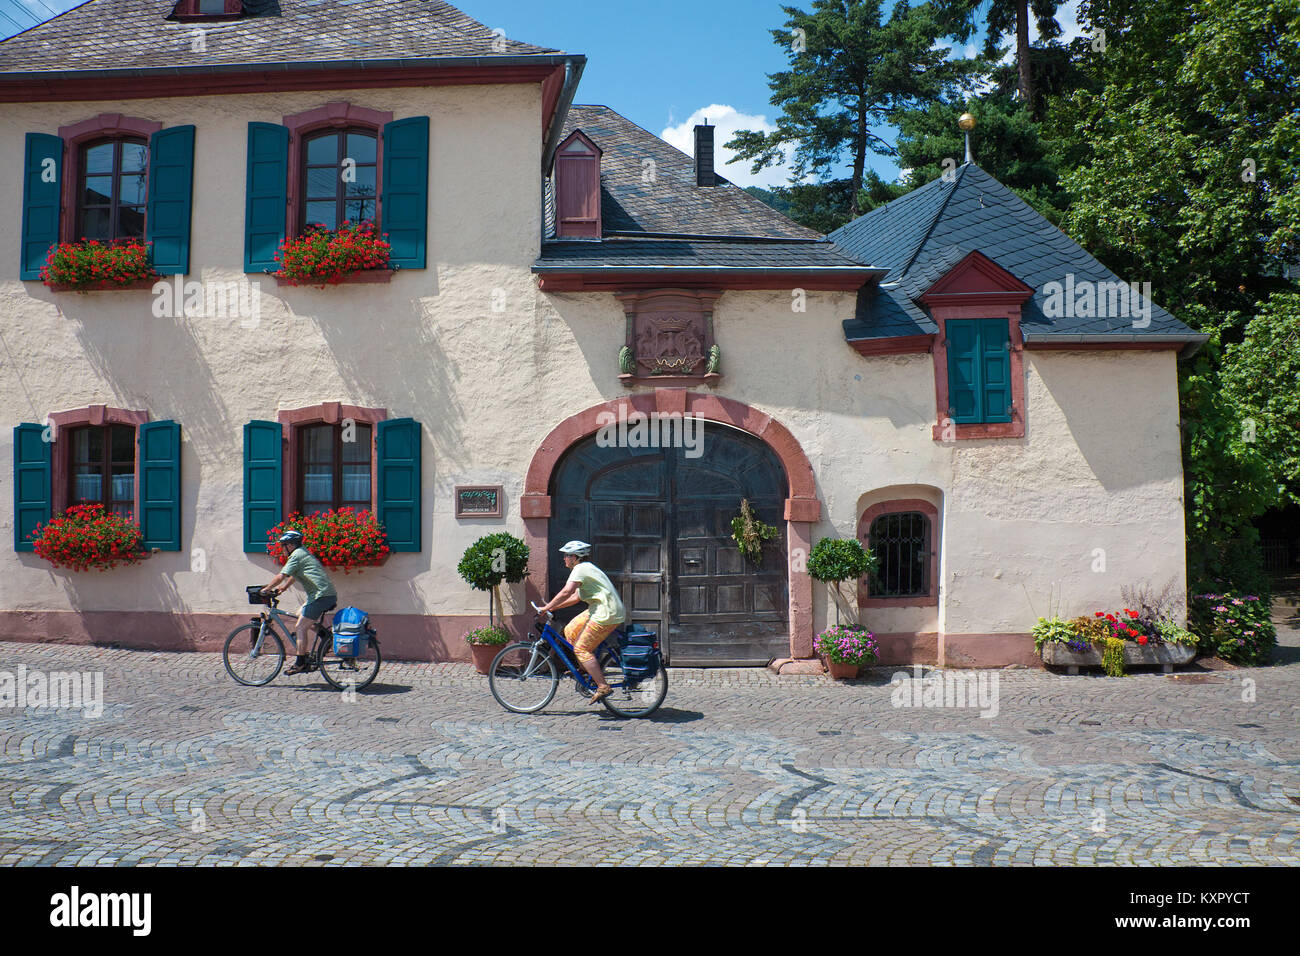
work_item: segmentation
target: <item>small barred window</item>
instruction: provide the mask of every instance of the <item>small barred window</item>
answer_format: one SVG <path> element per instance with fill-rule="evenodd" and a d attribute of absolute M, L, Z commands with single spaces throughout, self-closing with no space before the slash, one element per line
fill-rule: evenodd
<path fill-rule="evenodd" d="M 872 522 L 869 534 L 869 543 L 878 560 L 877 570 L 870 579 L 870 597 L 881 598 L 928 596 L 930 592 L 929 572 L 930 564 L 930 519 L 920 512 L 903 512 L 881 515 Z"/>

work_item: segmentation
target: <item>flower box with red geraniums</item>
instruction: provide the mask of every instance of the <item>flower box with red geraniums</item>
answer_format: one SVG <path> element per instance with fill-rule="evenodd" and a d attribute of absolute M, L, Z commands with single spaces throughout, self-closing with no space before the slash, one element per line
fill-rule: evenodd
<path fill-rule="evenodd" d="M 317 228 L 298 237 L 284 240 L 274 258 L 281 266 L 272 276 L 293 285 L 317 285 L 321 287 L 348 281 L 355 276 L 387 269 L 392 246 L 378 233 L 373 222 L 345 223 L 336 230 Z"/>
<path fill-rule="evenodd" d="M 77 572 L 94 568 L 103 572 L 120 564 L 133 564 L 147 557 L 140 528 L 125 517 L 106 511 L 101 503 L 71 506 L 64 513 L 37 527 L 31 534 L 36 554 L 56 567 L 66 567 Z"/>
<path fill-rule="evenodd" d="M 150 247 L 144 243 L 133 239 L 128 241 L 102 243 L 96 240 L 56 244 L 52 247 L 40 272 L 41 280 L 54 291 L 72 291 L 85 292 L 108 289 L 131 289 L 151 286 L 157 275 L 152 265 Z"/>
<path fill-rule="evenodd" d="M 299 530 L 303 535 L 303 546 L 326 567 L 344 572 L 382 565 L 390 555 L 385 529 L 369 511 L 355 511 L 348 507 L 305 516 L 295 513 L 268 532 L 268 553 L 280 566 L 290 557 L 277 539 L 290 529 Z"/>

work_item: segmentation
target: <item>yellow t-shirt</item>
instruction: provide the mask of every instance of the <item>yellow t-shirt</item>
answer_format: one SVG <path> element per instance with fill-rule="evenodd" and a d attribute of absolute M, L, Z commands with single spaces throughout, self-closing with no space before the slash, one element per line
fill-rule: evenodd
<path fill-rule="evenodd" d="M 578 597 L 588 604 L 591 622 L 597 625 L 622 624 L 627 620 L 625 608 L 617 592 L 608 577 L 600 569 L 590 562 L 581 562 L 572 569 L 567 583 L 578 583 Z"/>

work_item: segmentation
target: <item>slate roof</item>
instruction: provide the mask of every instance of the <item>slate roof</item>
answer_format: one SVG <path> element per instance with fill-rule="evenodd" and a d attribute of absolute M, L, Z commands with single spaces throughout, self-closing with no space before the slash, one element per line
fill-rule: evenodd
<path fill-rule="evenodd" d="M 1150 325 L 1136 329 L 1131 316 L 1048 316 L 1044 310 L 1047 283 L 1064 283 L 1071 273 L 1077 282 L 1117 282 L 1121 279 L 984 170 L 970 162 L 960 167 L 951 181 L 937 179 L 892 202 L 874 210 L 832 233 L 829 238 L 847 254 L 891 271 L 881 281 L 881 294 L 860 296 L 858 315 L 844 324 L 850 339 L 918 333 L 893 331 L 924 324 L 905 308 L 966 255 L 977 250 L 1036 291 L 1022 310 L 1021 328 L 1028 342 L 1083 336 L 1110 336 L 1116 340 L 1161 337 L 1199 343 L 1206 340 L 1157 305 L 1151 304 Z M 906 319 L 898 314 L 898 307 L 909 315 Z"/>
<path fill-rule="evenodd" d="M 863 264 L 837 250 L 830 242 L 733 241 L 678 239 L 643 239 L 611 238 L 600 242 L 556 240 L 543 243 L 541 257 L 534 266 L 534 272 L 589 270 L 604 268 L 650 269 L 671 267 L 701 269 L 847 269 L 863 271 Z"/>
<path fill-rule="evenodd" d="M 570 110 L 561 135 L 561 141 L 579 129 L 602 150 L 601 180 L 604 235 L 678 235 L 724 237 L 753 237 L 821 240 L 822 235 L 797 224 L 720 176 L 717 187 L 697 186 L 694 159 L 604 105 L 574 105 Z M 653 160 L 655 182 L 645 182 L 646 160 Z"/>
<path fill-rule="evenodd" d="M 175 0 L 89 0 L 79 6 L 0 43 L 0 74 L 76 71 L 206 68 L 243 65 L 452 57 L 494 57 L 556 54 L 560 52 L 506 37 L 499 50 L 492 49 L 497 37 L 490 29 L 442 0 L 257 0 L 248 4 L 260 12 L 232 20 L 197 23 L 169 20 Z M 198 26 L 205 31 L 205 51 L 194 51 L 191 34 Z"/>
<path fill-rule="evenodd" d="M 843 321 L 846 340 L 853 341 L 867 339 L 905 337 L 936 334 L 938 330 L 937 324 L 916 304 L 905 294 L 896 289 L 888 289 L 875 285 L 859 292 L 855 318 Z"/>

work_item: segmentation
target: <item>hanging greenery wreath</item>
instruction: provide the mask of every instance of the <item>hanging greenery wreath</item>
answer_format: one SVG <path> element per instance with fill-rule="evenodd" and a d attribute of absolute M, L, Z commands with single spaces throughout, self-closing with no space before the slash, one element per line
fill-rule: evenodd
<path fill-rule="evenodd" d="M 742 499 L 740 515 L 732 519 L 731 524 L 733 532 L 732 537 L 743 557 L 761 567 L 762 561 L 762 547 L 764 542 L 775 539 L 779 533 L 778 529 L 762 522 L 755 515 L 747 499 Z"/>

